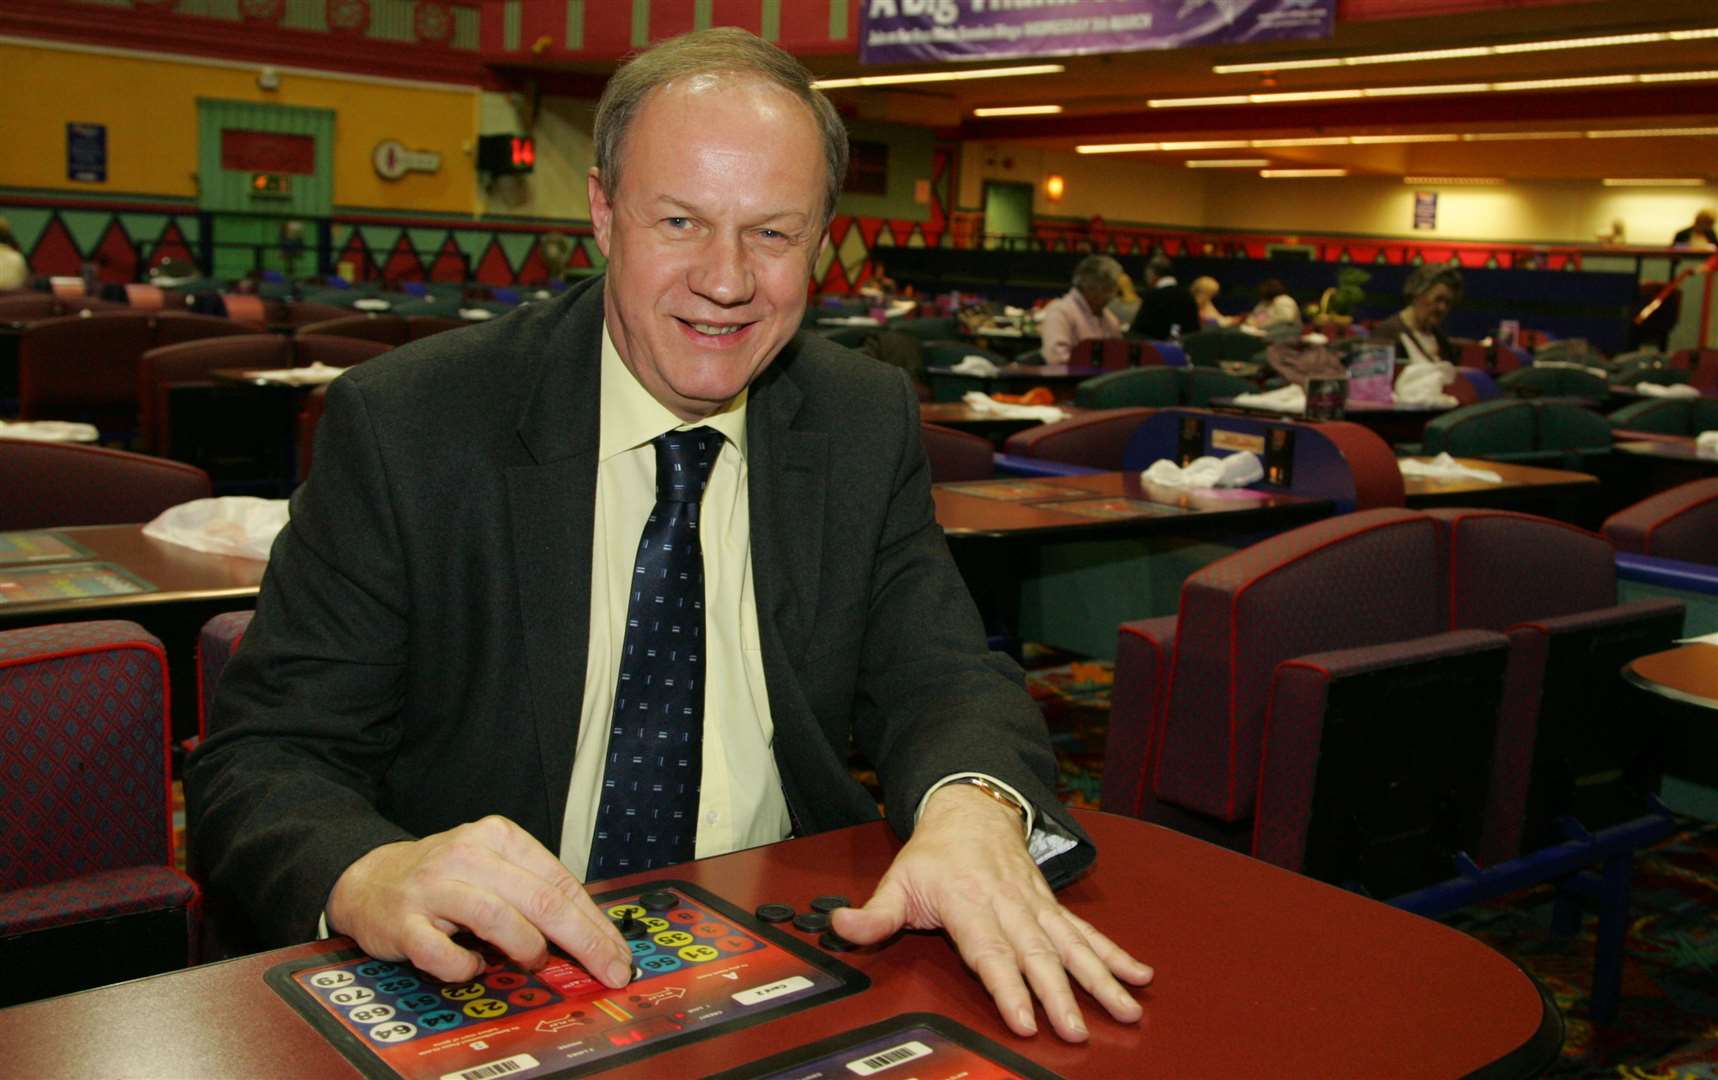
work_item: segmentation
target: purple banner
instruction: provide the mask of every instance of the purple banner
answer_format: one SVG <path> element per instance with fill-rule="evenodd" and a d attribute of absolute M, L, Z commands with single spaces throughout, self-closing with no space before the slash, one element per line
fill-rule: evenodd
<path fill-rule="evenodd" d="M 1328 37 L 1332 34 L 1336 0 L 862 0 L 860 60 L 866 64 L 893 64 L 1120 52 L 1204 45 Z"/>

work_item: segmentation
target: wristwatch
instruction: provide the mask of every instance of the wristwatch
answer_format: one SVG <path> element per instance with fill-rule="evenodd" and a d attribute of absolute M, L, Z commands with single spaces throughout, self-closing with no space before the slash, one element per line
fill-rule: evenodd
<path fill-rule="evenodd" d="M 985 778 L 977 776 L 962 776 L 948 782 L 948 786 L 959 785 L 971 785 L 988 797 L 1018 814 L 1023 825 L 1029 820 L 1028 808 L 1017 798 L 999 785 Z"/>

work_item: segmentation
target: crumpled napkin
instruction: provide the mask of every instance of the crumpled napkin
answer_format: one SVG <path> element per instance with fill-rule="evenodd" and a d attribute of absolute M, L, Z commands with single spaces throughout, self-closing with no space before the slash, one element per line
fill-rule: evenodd
<path fill-rule="evenodd" d="M 1045 422 L 1058 422 L 1067 418 L 1068 414 L 1063 410 L 1055 406 L 1008 403 L 997 401 L 987 394 L 977 391 L 969 391 L 963 395 L 963 402 L 975 411 L 1003 418 L 1018 419 L 1033 419 Z"/>
<path fill-rule="evenodd" d="M 169 508 L 143 527 L 143 534 L 154 539 L 208 553 L 266 560 L 275 537 L 289 520 L 288 500 L 270 500 L 247 496 L 227 496 L 195 500 Z"/>
<path fill-rule="evenodd" d="M 1143 482 L 1178 488 L 1209 488 L 1242 487 L 1261 479 L 1265 473 L 1258 455 L 1242 451 L 1222 457 L 1208 456 L 1197 458 L 1184 467 L 1168 459 L 1159 459 L 1142 473 Z"/>
<path fill-rule="evenodd" d="M 1538 368 L 1555 368 L 1581 371 L 1602 378 L 1608 378 L 1610 373 L 1608 368 L 1567 360 L 1543 359 L 1534 359 L 1532 366 Z"/>
<path fill-rule="evenodd" d="M 325 365 L 319 362 L 306 367 L 257 371 L 251 374 L 256 380 L 293 386 L 312 386 L 327 383 L 344 374 L 347 368 Z"/>
<path fill-rule="evenodd" d="M 1399 469 L 1404 477 L 1418 477 L 1434 479 L 1455 479 L 1468 478 L 1488 483 L 1502 483 L 1502 476 L 1496 472 L 1463 465 L 1446 452 L 1442 452 L 1429 462 L 1410 458 L 1398 459 Z"/>
<path fill-rule="evenodd" d="M 1272 391 L 1237 395 L 1232 399 L 1236 405 L 1264 408 L 1287 413 L 1304 413 L 1306 408 L 1306 394 L 1303 386 L 1291 384 Z"/>
<path fill-rule="evenodd" d="M 91 443 L 99 440 L 99 431 L 95 426 L 81 423 L 45 420 L 41 421 L 0 422 L 0 438 L 40 441 Z"/>
<path fill-rule="evenodd" d="M 385 299 L 370 297 L 365 297 L 353 300 L 352 306 L 357 310 L 368 312 L 384 312 L 391 309 L 391 303 Z"/>
<path fill-rule="evenodd" d="M 958 362 L 950 367 L 950 371 L 957 374 L 984 377 L 992 377 L 998 374 L 1000 368 L 992 360 L 980 355 L 972 354 L 964 357 Z"/>
<path fill-rule="evenodd" d="M 1718 456 L 1718 430 L 1700 432 L 1696 437 L 1696 450 L 1702 455 Z"/>
<path fill-rule="evenodd" d="M 1393 388 L 1394 399 L 1397 403 L 1435 405 L 1454 408 L 1458 403 L 1456 398 L 1443 392 L 1443 387 L 1455 381 L 1458 376 L 1453 365 L 1445 361 L 1421 361 L 1406 365 L 1399 374 Z"/>
<path fill-rule="evenodd" d="M 1661 384 L 1642 382 L 1637 384 L 1631 389 L 1642 395 L 1651 397 L 1672 398 L 1695 398 L 1700 396 L 1700 391 L 1692 385 L 1684 383 L 1674 384 Z"/>
<path fill-rule="evenodd" d="M 483 321 L 495 317 L 495 313 L 487 308 L 458 308 L 458 316 L 469 321 Z"/>

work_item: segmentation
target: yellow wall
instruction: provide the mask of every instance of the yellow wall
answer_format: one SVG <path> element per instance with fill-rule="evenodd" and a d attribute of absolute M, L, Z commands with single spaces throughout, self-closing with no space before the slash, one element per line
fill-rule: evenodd
<path fill-rule="evenodd" d="M 1129 157 L 1080 155 L 1030 144 L 968 142 L 963 147 L 957 204 L 963 210 L 983 207 L 982 182 L 987 179 L 1037 184 L 1035 211 L 1038 215 L 1084 218 L 1103 216 L 1107 221 L 1160 223 L 1199 228 L 1206 224 L 1205 195 L 1201 178 L 1178 164 L 1170 166 Z M 1043 182 L 1050 174 L 1062 175 L 1066 185 L 1065 196 L 1054 205 L 1044 195 Z"/>
<path fill-rule="evenodd" d="M 595 101 L 562 97 L 543 96 L 532 131 L 535 138 L 536 161 L 533 174 L 499 178 L 478 193 L 481 213 L 583 220 L 590 219 L 585 178 L 595 159 L 591 132 Z M 525 132 L 527 118 L 522 115 L 520 95 L 483 92 L 479 125 L 483 133 Z"/>
<path fill-rule="evenodd" d="M 0 186 L 61 190 L 87 195 L 113 193 L 195 197 L 198 141 L 196 100 L 201 96 L 335 110 L 335 204 L 342 206 L 471 214 L 476 206 L 475 170 L 467 151 L 477 131 L 477 90 L 420 88 L 406 85 L 367 83 L 338 77 L 282 72 L 280 89 L 269 93 L 257 87 L 258 68 L 224 68 L 174 60 L 110 55 L 0 43 L 0 148 Z M 106 184 L 78 183 L 66 179 L 66 125 L 69 121 L 107 125 L 108 176 Z M 375 144 L 390 137 L 412 149 L 440 152 L 443 164 L 436 174 L 412 172 L 399 181 L 384 181 L 369 162 Z"/>

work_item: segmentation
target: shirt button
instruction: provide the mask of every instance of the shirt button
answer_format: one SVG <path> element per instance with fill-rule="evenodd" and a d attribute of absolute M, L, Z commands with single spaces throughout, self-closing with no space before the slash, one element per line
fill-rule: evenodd
<path fill-rule="evenodd" d="M 707 825 L 716 825 L 720 819 L 719 813 L 714 810 L 708 810 L 704 815 L 704 820 Z"/>

